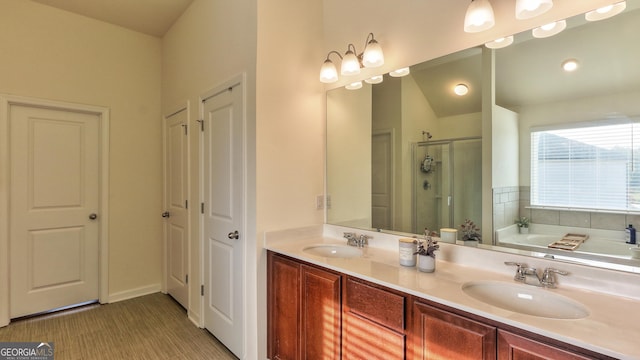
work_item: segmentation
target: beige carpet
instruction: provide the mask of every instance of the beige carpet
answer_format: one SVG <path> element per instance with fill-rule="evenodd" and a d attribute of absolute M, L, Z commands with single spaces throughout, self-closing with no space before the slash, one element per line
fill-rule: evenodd
<path fill-rule="evenodd" d="M 218 340 L 205 330 L 198 328 L 189 321 L 183 308 L 167 295 L 159 293 L 106 305 L 91 305 L 81 308 L 12 322 L 9 326 L 0 329 L 0 342 L 55 342 L 55 360 L 98 359 L 237 359 Z"/>

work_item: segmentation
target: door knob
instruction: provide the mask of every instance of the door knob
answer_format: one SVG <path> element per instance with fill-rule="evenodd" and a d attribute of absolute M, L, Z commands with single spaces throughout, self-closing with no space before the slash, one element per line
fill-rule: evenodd
<path fill-rule="evenodd" d="M 89 215 L 89 219 L 92 220 L 93 220 L 97 219 L 97 215 L 96 213 L 92 213 Z"/>
<path fill-rule="evenodd" d="M 166 211 L 162 213 L 162 217 L 164 218 L 168 218 L 170 217 L 170 213 L 167 211 Z"/>
<path fill-rule="evenodd" d="M 239 237 L 239 233 L 236 229 L 236 231 L 232 232 L 229 233 L 228 236 L 229 239 L 236 239 L 236 241 Z"/>

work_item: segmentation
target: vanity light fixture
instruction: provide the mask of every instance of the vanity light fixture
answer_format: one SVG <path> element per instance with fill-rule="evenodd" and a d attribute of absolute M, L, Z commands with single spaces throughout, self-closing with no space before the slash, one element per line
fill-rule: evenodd
<path fill-rule="evenodd" d="M 365 83 L 372 84 L 378 84 L 382 82 L 383 82 L 383 75 L 377 75 L 363 81 L 367 82 Z"/>
<path fill-rule="evenodd" d="M 578 61 L 575 59 L 568 59 L 561 63 L 561 65 L 562 67 L 565 72 L 571 72 L 575 71 L 578 67 Z"/>
<path fill-rule="evenodd" d="M 553 6 L 553 0 L 516 0 L 515 13 L 516 19 L 523 20 L 532 18 L 542 14 L 550 10 Z"/>
<path fill-rule="evenodd" d="M 510 45 L 514 42 L 514 37 L 515 36 L 511 35 L 510 36 L 499 38 L 490 42 L 485 43 L 485 47 L 492 49 L 498 49 L 506 47 Z"/>
<path fill-rule="evenodd" d="M 555 35 L 559 33 L 565 29 L 567 25 L 565 20 L 561 20 L 559 21 L 553 22 L 539 27 L 532 30 L 532 35 L 536 38 L 544 38 L 549 37 Z"/>
<path fill-rule="evenodd" d="M 459 96 L 463 96 L 467 94 L 469 90 L 468 86 L 465 84 L 460 83 L 462 84 L 457 84 L 454 88 L 454 93 Z"/>
<path fill-rule="evenodd" d="M 409 66 L 404 68 L 398 69 L 390 72 L 389 75 L 392 77 L 400 77 L 408 75 L 410 72 Z"/>
<path fill-rule="evenodd" d="M 380 66 L 384 64 L 384 56 L 380 45 L 375 39 L 373 33 L 369 33 L 365 42 L 365 47 L 363 53 L 357 54 L 356 48 L 353 44 L 349 44 L 344 56 L 338 52 L 333 50 L 329 52 L 321 68 L 320 75 L 320 81 L 324 83 L 332 83 L 338 81 L 338 76 L 336 68 L 330 57 L 331 54 L 336 54 L 341 60 L 341 74 L 347 76 L 359 74 L 362 67 L 372 68 Z"/>
<path fill-rule="evenodd" d="M 467 9 L 464 22 L 464 31 L 468 33 L 474 33 L 483 31 L 492 28 L 495 24 L 495 19 L 493 9 L 489 1 L 487 0 L 472 0 Z"/>
<path fill-rule="evenodd" d="M 362 81 L 356 81 L 358 82 L 353 82 L 345 86 L 346 89 L 351 90 L 357 90 L 363 87 Z"/>
<path fill-rule="evenodd" d="M 617 3 L 599 8 L 595 10 L 586 13 L 584 18 L 588 21 L 597 21 L 606 19 L 614 16 L 620 13 L 625 10 L 626 6 L 626 1 L 622 1 Z"/>

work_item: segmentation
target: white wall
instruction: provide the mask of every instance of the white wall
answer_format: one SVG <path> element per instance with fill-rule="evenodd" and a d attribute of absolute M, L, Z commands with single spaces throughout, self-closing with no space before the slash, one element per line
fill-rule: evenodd
<path fill-rule="evenodd" d="M 0 92 L 17 95 L 102 106 L 110 108 L 110 119 L 109 274 L 109 297 L 121 298 L 159 290 L 162 242 L 162 180 L 160 109 L 160 39 L 28 1 L 0 0 L 0 43 L 2 47 L 0 58 Z"/>

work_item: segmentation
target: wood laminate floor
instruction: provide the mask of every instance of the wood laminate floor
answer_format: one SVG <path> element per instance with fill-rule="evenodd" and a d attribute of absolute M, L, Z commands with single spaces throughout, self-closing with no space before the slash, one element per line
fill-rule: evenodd
<path fill-rule="evenodd" d="M 107 305 L 94 305 L 16 321 L 5 327 L 0 329 L 0 342 L 54 342 L 54 360 L 135 359 L 217 359 L 238 359 L 206 330 L 197 328 L 193 323 L 189 321 L 183 308 L 167 295 L 157 293 Z"/>

